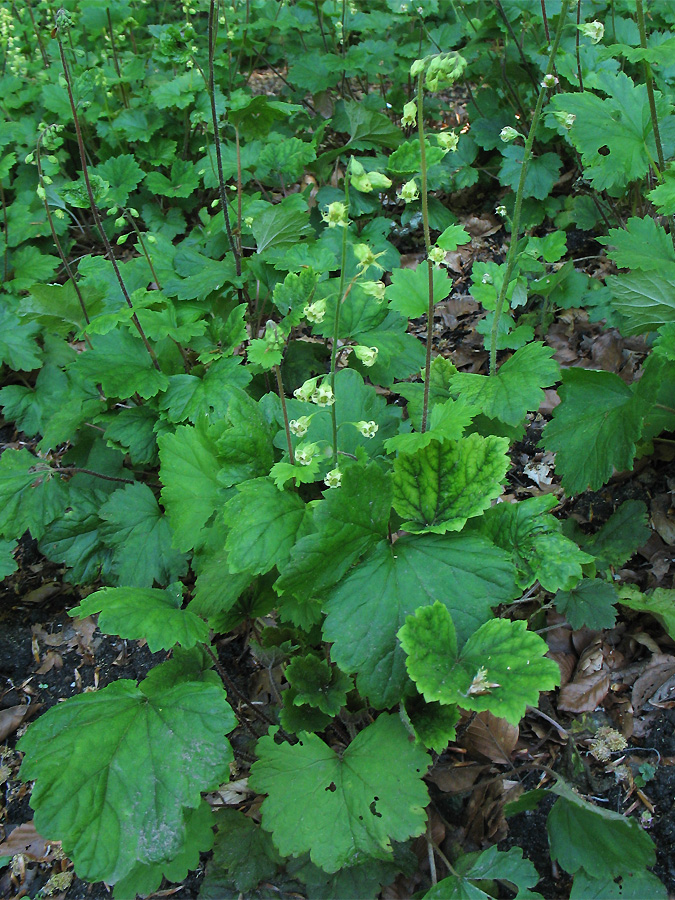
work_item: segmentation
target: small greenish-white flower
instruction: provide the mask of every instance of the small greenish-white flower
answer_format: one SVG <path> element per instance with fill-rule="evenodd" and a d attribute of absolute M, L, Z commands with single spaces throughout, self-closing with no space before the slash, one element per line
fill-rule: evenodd
<path fill-rule="evenodd" d="M 488 272 L 485 272 L 482 277 L 481 280 L 482 284 L 493 284 L 493 279 L 492 275 Z"/>
<path fill-rule="evenodd" d="M 367 295 L 375 298 L 378 302 L 382 302 L 385 297 L 385 291 L 386 287 L 383 281 L 367 281 L 362 283 L 361 284 L 361 288 Z"/>
<path fill-rule="evenodd" d="M 567 113 L 561 110 L 552 112 L 554 117 L 560 125 L 569 130 L 573 125 L 576 119 L 576 115 L 571 113 Z"/>
<path fill-rule="evenodd" d="M 364 366 L 371 367 L 375 364 L 378 354 L 378 348 L 374 347 L 370 347 L 363 345 L 356 345 L 353 349 L 354 354 L 358 360 L 362 362 Z"/>
<path fill-rule="evenodd" d="M 519 132 L 511 126 L 505 126 L 500 132 L 500 139 L 506 143 L 510 142 L 514 140 L 520 136 Z"/>
<path fill-rule="evenodd" d="M 378 425 L 374 420 L 368 421 L 363 420 L 355 423 L 355 425 L 359 432 L 365 437 L 370 439 L 374 437 L 378 430 Z"/>
<path fill-rule="evenodd" d="M 297 464 L 305 466 L 309 465 L 317 452 L 318 446 L 316 443 L 307 443 L 299 446 L 295 452 L 295 460 Z"/>
<path fill-rule="evenodd" d="M 604 35 L 604 26 L 600 21 L 595 20 L 589 23 L 585 23 L 578 26 L 580 32 L 590 39 L 593 44 L 599 43 L 602 39 Z"/>
<path fill-rule="evenodd" d="M 252 226 L 254 220 L 252 216 L 247 216 L 245 217 L 244 218 L 244 223 L 247 227 L 251 227 L 251 224 Z"/>
<path fill-rule="evenodd" d="M 444 263 L 446 251 L 439 246 L 435 246 L 430 249 L 429 254 L 429 258 L 434 265 L 440 265 L 443 261 Z"/>
<path fill-rule="evenodd" d="M 495 209 L 496 214 L 500 216 L 501 217 L 505 217 L 507 214 L 507 210 L 505 206 L 503 205 L 498 205 Z"/>
<path fill-rule="evenodd" d="M 53 215 L 57 218 L 60 219 L 64 219 L 65 217 L 64 211 L 58 208 L 53 211 Z"/>
<path fill-rule="evenodd" d="M 457 149 L 459 141 L 459 135 L 452 131 L 447 132 L 443 132 L 437 135 L 437 142 L 439 146 L 442 149 L 446 151 L 455 152 Z"/>
<path fill-rule="evenodd" d="M 415 101 L 411 101 L 404 104 L 403 110 L 403 114 L 401 122 L 402 126 L 415 126 L 417 122 L 417 106 Z"/>
<path fill-rule="evenodd" d="M 326 309 L 326 299 L 320 299 L 312 303 L 306 305 L 304 309 L 304 315 L 310 323 L 317 324 L 321 323 L 325 317 Z"/>
<path fill-rule="evenodd" d="M 383 255 L 385 251 L 375 254 L 371 248 L 366 244 L 361 243 L 353 245 L 353 251 L 358 261 L 358 265 L 363 271 L 372 266 L 383 272 L 383 267 L 376 261 Z"/>
<path fill-rule="evenodd" d="M 419 190 L 414 178 L 403 185 L 400 191 L 399 196 L 405 203 L 412 202 L 419 198 Z"/>
<path fill-rule="evenodd" d="M 298 419 L 292 419 L 289 423 L 289 428 L 292 434 L 298 437 L 304 437 L 308 430 L 312 416 L 302 416 Z"/>
<path fill-rule="evenodd" d="M 325 407 L 334 404 L 335 398 L 332 389 L 327 383 L 323 383 L 316 388 L 311 397 L 311 402 L 321 407 Z"/>
<path fill-rule="evenodd" d="M 336 201 L 329 204 L 325 210 L 321 213 L 323 221 L 327 224 L 329 228 L 340 227 L 346 227 L 348 223 L 347 208 L 345 204 L 339 201 Z"/>
<path fill-rule="evenodd" d="M 318 377 L 315 377 L 304 382 L 299 388 L 295 389 L 294 394 L 295 398 L 304 402 L 310 402 L 313 394 L 315 392 L 318 379 Z"/>
<path fill-rule="evenodd" d="M 339 468 L 334 468 L 328 472 L 324 480 L 325 485 L 329 488 L 337 488 L 341 486 L 342 473 Z"/>
<path fill-rule="evenodd" d="M 555 75 L 551 74 L 547 74 L 544 78 L 540 84 L 540 86 L 544 88 L 551 89 L 555 87 L 559 83 L 559 79 Z"/>

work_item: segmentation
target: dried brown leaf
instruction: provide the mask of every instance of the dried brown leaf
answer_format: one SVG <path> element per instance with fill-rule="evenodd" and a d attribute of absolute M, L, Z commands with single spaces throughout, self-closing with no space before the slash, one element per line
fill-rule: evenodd
<path fill-rule="evenodd" d="M 518 740 L 519 732 L 518 727 L 510 724 L 505 719 L 496 717 L 488 711 L 480 713 L 475 717 L 462 736 L 459 745 L 465 748 L 471 757 L 486 758 L 495 763 L 508 764 L 512 753 Z"/>
<path fill-rule="evenodd" d="M 670 695 L 673 689 L 673 678 L 675 674 L 675 657 L 667 654 L 655 654 L 643 674 L 638 677 L 633 686 L 632 697 L 632 703 L 635 713 L 640 712 L 648 702 L 658 705 L 671 699 Z"/>
<path fill-rule="evenodd" d="M 585 712 L 590 712 L 597 708 L 608 692 L 610 685 L 610 676 L 607 670 L 595 671 L 584 677 L 577 678 L 563 687 L 560 691 L 558 702 L 558 709 L 576 713 Z"/>
<path fill-rule="evenodd" d="M 21 854 L 41 862 L 52 860 L 56 856 L 56 851 L 60 846 L 60 842 L 48 841 L 37 832 L 32 820 L 15 828 L 4 842 L 0 843 L 0 856 L 13 856 L 17 854 Z"/>
<path fill-rule="evenodd" d="M 19 727 L 23 721 L 27 719 L 40 709 L 43 704 L 34 704 L 28 705 L 24 704 L 0 710 L 0 741 L 3 741 Z"/>

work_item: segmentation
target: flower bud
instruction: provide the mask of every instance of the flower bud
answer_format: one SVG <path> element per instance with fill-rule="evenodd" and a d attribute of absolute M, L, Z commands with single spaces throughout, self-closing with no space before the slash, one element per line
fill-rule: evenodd
<path fill-rule="evenodd" d="M 520 136 L 519 132 L 514 128 L 510 126 L 507 126 L 501 129 L 500 136 L 501 140 L 506 143 L 510 142 L 514 140 Z"/>
<path fill-rule="evenodd" d="M 375 364 L 378 354 L 378 348 L 374 347 L 368 347 L 364 345 L 356 345 L 353 349 L 354 354 L 358 360 L 362 362 L 364 366 L 371 367 Z"/>
<path fill-rule="evenodd" d="M 465 59 L 455 50 L 435 56 L 431 61 L 426 72 L 425 83 L 428 90 L 435 91 L 449 87 L 461 76 L 467 64 Z"/>
<path fill-rule="evenodd" d="M 507 214 L 507 210 L 505 206 L 503 205 L 498 205 L 495 209 L 496 214 L 500 216 L 501 217 L 505 217 Z"/>
<path fill-rule="evenodd" d="M 418 59 L 414 61 L 410 68 L 410 74 L 412 78 L 416 78 L 424 69 L 428 60 L 425 58 L 423 59 Z"/>

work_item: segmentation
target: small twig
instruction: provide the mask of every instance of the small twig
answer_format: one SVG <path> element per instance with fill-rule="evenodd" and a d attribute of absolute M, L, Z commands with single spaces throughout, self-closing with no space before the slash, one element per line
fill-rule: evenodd
<path fill-rule="evenodd" d="M 432 839 L 431 830 L 431 822 L 428 816 L 427 821 L 426 835 L 428 855 L 432 885 L 436 885 L 438 881 L 434 855 L 435 845 Z"/>
<path fill-rule="evenodd" d="M 94 476 L 105 480 L 130 484 L 136 484 L 137 482 L 132 479 L 128 479 L 116 476 L 111 476 L 91 470 L 87 468 L 71 466 L 65 467 L 50 467 L 50 471 L 62 474 L 77 474 L 79 473 Z"/>
<path fill-rule="evenodd" d="M 217 655 L 211 648 L 207 646 L 206 650 L 213 660 L 216 669 L 228 692 L 237 696 L 257 719 L 268 726 L 276 726 L 275 722 L 263 712 L 256 707 L 236 685 L 226 671 Z M 279 733 L 283 738 L 291 743 L 295 743 L 295 739 L 283 729 L 279 728 Z"/>

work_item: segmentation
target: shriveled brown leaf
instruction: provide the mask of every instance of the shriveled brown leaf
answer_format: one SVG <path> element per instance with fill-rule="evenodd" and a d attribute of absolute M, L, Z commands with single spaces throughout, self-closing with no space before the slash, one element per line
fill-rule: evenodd
<path fill-rule="evenodd" d="M 52 649 L 47 652 L 41 664 L 36 671 L 37 674 L 45 674 L 55 668 L 60 670 L 63 666 L 63 660 L 61 656 L 57 651 Z"/>
<path fill-rule="evenodd" d="M 37 832 L 32 820 L 15 828 L 4 842 L 0 843 L 0 856 L 13 856 L 17 854 L 21 854 L 40 862 L 49 861 L 55 858 L 56 852 L 60 846 L 60 842 L 48 841 Z"/>
<path fill-rule="evenodd" d="M 497 216 L 490 214 L 479 216 L 472 214 L 461 220 L 461 223 L 467 233 L 473 237 L 485 237 L 494 234 L 503 228 L 503 222 Z"/>
<path fill-rule="evenodd" d="M 479 846 L 497 843 L 507 835 L 508 829 L 504 815 L 504 789 L 501 781 L 493 781 L 476 787 L 472 793 L 465 810 L 466 821 L 465 826 L 467 839 Z"/>
<path fill-rule="evenodd" d="M 484 757 L 495 763 L 508 764 L 512 753 L 518 740 L 519 732 L 518 727 L 510 724 L 505 719 L 496 717 L 488 711 L 483 711 L 475 717 L 462 736 L 459 745 L 465 748 L 470 756 L 479 758 Z"/>
<path fill-rule="evenodd" d="M 619 333 L 615 328 L 601 334 L 594 339 L 591 349 L 591 357 L 595 368 L 616 373 L 621 369 L 623 362 L 623 341 Z"/>
<path fill-rule="evenodd" d="M 588 675 L 576 678 L 561 689 L 558 700 L 558 709 L 574 713 L 590 712 L 597 708 L 608 692 L 610 685 L 610 676 L 608 670 L 595 671 Z"/>
<path fill-rule="evenodd" d="M 43 584 L 24 595 L 21 599 L 22 603 L 31 604 L 38 604 L 42 603 L 61 592 L 63 586 L 59 583 L 54 582 Z"/>
<path fill-rule="evenodd" d="M 655 529 L 667 545 L 672 547 L 675 543 L 675 516 L 671 509 L 670 499 L 669 495 L 663 494 L 659 494 L 652 498 L 650 506 L 651 519 Z"/>
<path fill-rule="evenodd" d="M 570 682 L 576 665 L 576 658 L 572 653 L 566 652 L 550 652 L 545 655 L 557 663 L 559 667 L 561 675 L 561 687 Z"/>
<path fill-rule="evenodd" d="M 26 720 L 41 708 L 42 704 L 24 704 L 0 710 L 0 741 L 3 741 L 11 734 Z"/>
<path fill-rule="evenodd" d="M 428 778 L 441 790 L 446 793 L 457 794 L 463 793 L 469 790 L 483 773 L 489 771 L 489 766 L 480 763 L 466 762 L 454 762 L 450 763 L 441 763 L 435 766 Z"/>
<path fill-rule="evenodd" d="M 632 703 L 635 713 L 640 713 L 648 701 L 654 705 L 658 705 L 669 700 L 675 686 L 673 679 L 675 675 L 675 657 L 667 654 L 655 654 L 642 675 L 638 677 L 633 686 L 632 697 Z"/>

